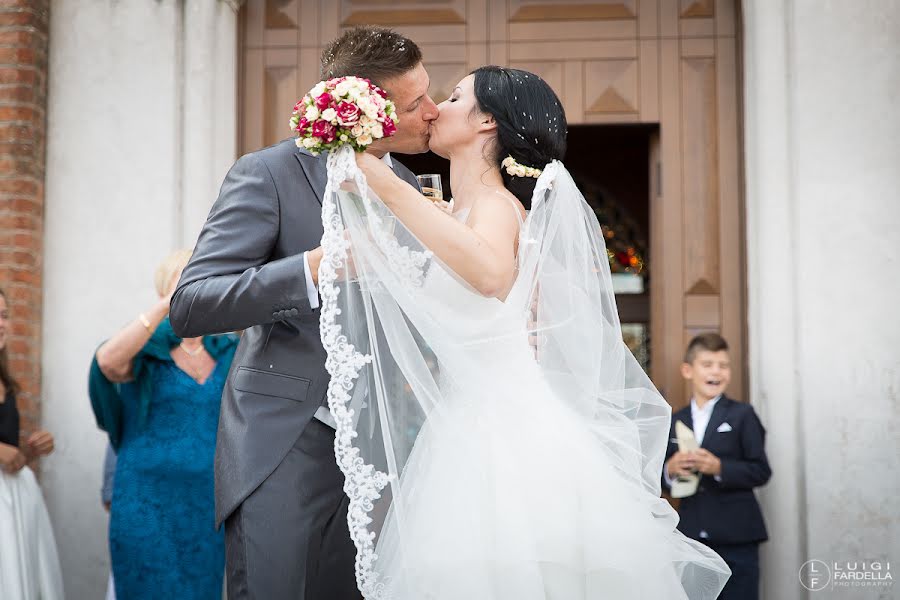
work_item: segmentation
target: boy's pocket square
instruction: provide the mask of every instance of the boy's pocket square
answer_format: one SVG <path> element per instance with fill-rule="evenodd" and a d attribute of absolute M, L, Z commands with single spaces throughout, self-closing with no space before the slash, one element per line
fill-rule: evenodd
<path fill-rule="evenodd" d="M 717 428 L 717 432 L 728 432 L 732 431 L 732 428 L 729 423 L 725 422 L 724 422 Z"/>

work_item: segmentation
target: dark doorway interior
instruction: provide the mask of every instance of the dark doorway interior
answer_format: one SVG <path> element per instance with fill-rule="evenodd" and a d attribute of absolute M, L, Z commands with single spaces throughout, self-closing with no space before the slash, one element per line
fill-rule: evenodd
<path fill-rule="evenodd" d="M 655 125 L 580 125 L 569 127 L 568 148 L 565 163 L 586 199 L 595 211 L 603 229 L 616 292 L 616 299 L 624 340 L 649 375 L 651 359 L 649 278 L 653 275 L 650 260 L 650 144 L 659 127 Z"/>
<path fill-rule="evenodd" d="M 648 373 L 650 364 L 650 316 L 649 281 L 653 267 L 648 263 L 650 230 L 650 139 L 658 130 L 657 125 L 573 125 L 569 127 L 567 155 L 564 162 L 603 226 L 616 292 L 617 304 L 626 342 Z M 445 198 L 453 197 L 449 179 L 449 162 L 431 153 L 398 157 L 416 174 L 441 173 Z"/>

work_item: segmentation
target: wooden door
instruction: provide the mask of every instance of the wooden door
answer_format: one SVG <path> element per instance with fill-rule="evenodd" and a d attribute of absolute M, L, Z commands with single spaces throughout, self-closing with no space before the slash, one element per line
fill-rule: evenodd
<path fill-rule="evenodd" d="M 740 187 L 737 0 L 608 0 L 604 1 L 468 0 L 392 0 L 249 0 L 242 10 L 240 148 L 244 153 L 288 137 L 287 118 L 294 103 L 318 80 L 321 47 L 347 27 L 364 23 L 381 24 L 397 29 L 420 43 L 432 82 L 431 94 L 439 102 L 470 70 L 487 63 L 527 69 L 540 75 L 561 95 L 570 123 L 658 123 L 659 139 L 648 158 L 652 188 L 650 246 L 653 359 L 652 378 L 675 408 L 687 402 L 686 389 L 677 372 L 685 344 L 697 331 L 720 330 L 730 342 L 735 367 L 731 393 L 746 398 L 743 227 Z"/>

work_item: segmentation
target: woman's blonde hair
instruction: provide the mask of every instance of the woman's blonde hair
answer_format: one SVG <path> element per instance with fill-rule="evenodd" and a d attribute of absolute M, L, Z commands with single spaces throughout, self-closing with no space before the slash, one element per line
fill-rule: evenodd
<path fill-rule="evenodd" d="M 173 252 L 165 258 L 157 268 L 155 273 L 154 280 L 156 290 L 159 296 L 165 296 L 169 290 L 173 277 L 181 271 L 187 264 L 192 254 L 192 250 L 188 249 L 180 249 Z"/>

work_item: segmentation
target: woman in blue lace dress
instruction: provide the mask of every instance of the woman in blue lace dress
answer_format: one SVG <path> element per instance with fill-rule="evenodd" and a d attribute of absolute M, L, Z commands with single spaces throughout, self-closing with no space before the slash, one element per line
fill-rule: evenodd
<path fill-rule="evenodd" d="M 224 567 L 224 541 L 221 531 L 215 530 L 213 462 L 221 394 L 238 340 L 232 335 L 182 339 L 175 336 L 167 318 L 170 295 L 191 252 L 181 251 L 170 256 L 157 270 L 156 285 L 160 300 L 100 347 L 90 368 L 89 386 L 92 405 L 99 426 L 107 432 L 118 457 L 110 518 L 109 543 L 117 598 L 132 600 L 170 598 L 182 600 L 221 599 Z"/>

